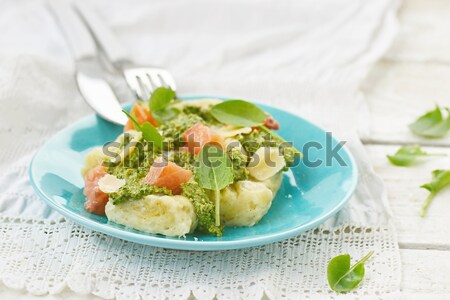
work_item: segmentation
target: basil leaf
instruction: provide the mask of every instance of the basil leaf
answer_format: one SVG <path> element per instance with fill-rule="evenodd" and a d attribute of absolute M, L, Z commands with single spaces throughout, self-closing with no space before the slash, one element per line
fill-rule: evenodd
<path fill-rule="evenodd" d="M 421 217 L 425 216 L 429 206 L 431 203 L 435 195 L 440 191 L 446 187 L 450 185 L 450 170 L 434 170 L 432 173 L 432 181 L 429 183 L 422 185 L 421 188 L 424 188 L 431 192 L 430 193 L 423 205 L 422 208 L 421 213 Z"/>
<path fill-rule="evenodd" d="M 123 109 L 122 108 L 122 112 L 127 115 L 127 116 L 133 123 L 136 129 L 136 130 L 140 131 L 141 130 L 141 126 L 133 116 L 125 110 Z"/>
<path fill-rule="evenodd" d="M 231 162 L 226 153 L 217 147 L 208 145 L 205 145 L 199 155 L 196 168 L 195 169 L 195 176 L 196 180 L 202 188 L 212 190 L 215 192 L 215 219 L 216 226 L 220 226 L 220 190 L 233 183 L 233 171 Z"/>
<path fill-rule="evenodd" d="M 393 155 L 387 155 L 387 157 L 390 161 L 393 164 L 399 166 L 406 166 L 410 165 L 416 161 L 418 157 L 429 156 L 446 156 L 446 154 L 430 154 L 426 152 L 422 151 L 422 149 L 417 145 L 413 146 L 406 146 L 402 147 Z"/>
<path fill-rule="evenodd" d="M 370 251 L 369 253 L 356 263 L 352 266 L 350 266 L 350 259 L 351 259 L 349 254 L 345 254 L 334 257 L 328 264 L 327 272 L 328 282 L 332 290 L 341 293 L 346 293 L 351 291 L 357 287 L 361 282 L 364 277 L 365 273 L 364 263 L 372 256 L 374 252 Z"/>
<path fill-rule="evenodd" d="M 156 128 L 148 122 L 144 122 L 142 125 L 141 129 L 143 137 L 146 141 L 153 143 L 153 147 L 154 146 L 159 149 L 162 149 L 163 145 L 163 138 Z"/>
<path fill-rule="evenodd" d="M 163 87 L 158 87 L 160 88 L 155 89 L 152 94 L 151 94 L 149 107 L 152 114 L 156 111 L 162 110 L 163 109 L 167 107 L 170 102 L 174 99 L 176 94 L 175 93 L 172 89 Z"/>
<path fill-rule="evenodd" d="M 436 109 L 427 113 L 420 117 L 413 123 L 408 126 L 414 134 L 427 138 L 440 138 L 445 136 L 450 130 L 450 115 L 444 118 L 442 110 L 439 106 L 436 106 Z M 449 109 L 445 108 L 445 109 L 449 115 Z"/>
<path fill-rule="evenodd" d="M 156 119 L 159 124 L 169 121 L 175 118 L 180 114 L 180 110 L 176 108 L 170 107 L 172 108 L 167 108 L 162 110 L 154 111 L 152 112 L 152 116 Z"/>
<path fill-rule="evenodd" d="M 150 122 L 144 122 L 141 126 L 137 121 L 131 114 L 124 110 L 121 110 L 128 116 L 135 126 L 136 130 L 142 132 L 142 137 L 147 141 L 152 143 L 156 148 L 161 149 L 162 149 L 163 145 L 163 138 L 156 128 L 149 123 Z"/>
<path fill-rule="evenodd" d="M 243 100 L 228 100 L 215 105 L 211 108 L 211 112 L 214 117 L 219 121 L 223 123 L 232 125 L 245 127 L 252 126 L 256 126 L 262 124 L 267 117 L 266 113 L 254 104 Z"/>

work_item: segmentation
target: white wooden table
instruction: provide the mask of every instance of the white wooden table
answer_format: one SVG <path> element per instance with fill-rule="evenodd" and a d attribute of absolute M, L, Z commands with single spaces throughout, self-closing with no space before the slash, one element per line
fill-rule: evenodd
<path fill-rule="evenodd" d="M 444 191 L 436 197 L 424 219 L 419 216 L 420 207 L 428 192 L 418 187 L 430 180 L 432 169 L 450 169 L 450 136 L 437 140 L 423 140 L 412 135 L 409 131 L 407 125 L 424 112 L 433 108 L 435 104 L 450 106 L 450 0 L 405 0 L 399 12 L 400 26 L 399 34 L 391 49 L 379 63 L 374 67 L 361 88 L 369 103 L 371 114 L 371 132 L 364 140 L 376 172 L 385 180 L 397 230 L 403 268 L 402 293 L 405 299 L 450 299 L 450 188 Z M 414 167 L 404 168 L 392 166 L 386 158 L 387 154 L 393 153 L 403 144 L 416 144 L 426 145 L 426 150 L 432 152 L 447 153 L 449 157 L 431 159 Z M 5 292 L 1 299 L 99 299 L 93 296 L 77 295 L 69 291 L 59 296 L 37 297 L 9 290 L 0 286 L 0 291 Z"/>
<path fill-rule="evenodd" d="M 429 192 L 418 187 L 431 179 L 431 171 L 435 169 L 450 169 L 450 135 L 443 139 L 435 140 L 423 140 L 412 135 L 406 126 L 425 112 L 434 108 L 435 103 L 450 107 L 450 1 L 440 0 L 405 0 L 399 12 L 399 33 L 391 49 L 379 63 L 374 67 L 361 88 L 369 103 L 371 114 L 371 133 L 364 140 L 375 170 L 385 181 L 397 231 L 403 266 L 402 291 L 421 299 L 426 294 L 433 299 L 450 299 L 450 189 L 445 190 L 435 198 L 425 219 L 419 216 L 420 207 Z M 429 146 L 424 149 L 430 152 L 448 153 L 449 157 L 432 159 L 412 167 L 404 168 L 392 166 L 386 158 L 387 154 L 393 153 L 403 144 L 417 144 Z"/>

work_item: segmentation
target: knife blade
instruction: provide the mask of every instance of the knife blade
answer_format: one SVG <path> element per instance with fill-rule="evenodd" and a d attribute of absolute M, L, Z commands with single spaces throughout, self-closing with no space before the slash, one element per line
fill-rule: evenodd
<path fill-rule="evenodd" d="M 69 4 L 64 1 L 51 0 L 48 5 L 56 18 L 71 49 L 75 62 L 76 71 L 75 76 L 78 88 L 85 101 L 99 116 L 109 121 L 123 126 L 127 121 L 127 117 L 123 114 L 121 105 L 106 78 L 104 70 L 98 59 L 97 47 L 93 39 L 88 30 Z"/>

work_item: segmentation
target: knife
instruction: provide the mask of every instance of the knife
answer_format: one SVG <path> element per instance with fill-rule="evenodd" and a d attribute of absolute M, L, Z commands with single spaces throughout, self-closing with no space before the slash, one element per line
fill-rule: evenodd
<path fill-rule="evenodd" d="M 48 2 L 50 9 L 56 18 L 63 32 L 72 51 L 75 62 L 76 71 L 75 76 L 78 88 L 83 97 L 88 104 L 98 115 L 106 120 L 123 126 L 127 121 L 127 119 L 118 100 L 109 83 L 105 78 L 105 72 L 99 61 L 97 49 L 96 45 L 88 30 L 68 2 L 53 0 Z"/>

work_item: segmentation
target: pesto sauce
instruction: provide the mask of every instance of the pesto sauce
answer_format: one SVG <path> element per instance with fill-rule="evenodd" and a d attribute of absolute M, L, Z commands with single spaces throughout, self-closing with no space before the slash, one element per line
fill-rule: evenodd
<path fill-rule="evenodd" d="M 224 227 L 215 225 L 215 205 L 213 201 L 209 198 L 205 190 L 199 186 L 198 182 L 189 182 L 182 185 L 182 195 L 189 199 L 192 203 L 194 207 L 195 213 L 197 217 L 197 230 L 201 232 L 213 234 L 217 236 L 222 236 Z"/>
<path fill-rule="evenodd" d="M 274 147 L 279 148 L 286 162 L 286 166 L 283 171 L 286 171 L 293 164 L 295 160 L 296 152 L 292 146 L 285 142 L 275 139 L 270 135 L 266 133 L 259 130 L 254 130 L 250 133 L 241 135 L 239 140 L 247 154 L 250 158 L 260 147 Z"/>
<path fill-rule="evenodd" d="M 233 176 L 234 182 L 235 182 L 248 179 L 249 172 L 247 168 L 246 168 L 248 161 L 248 157 L 241 150 L 241 149 L 237 147 L 232 148 L 228 150 L 228 155 L 232 164 L 233 172 Z"/>
<path fill-rule="evenodd" d="M 216 125 L 220 125 L 221 123 L 217 120 L 216 120 L 212 114 L 210 109 L 207 109 L 196 106 L 192 106 L 186 105 L 183 109 L 183 113 L 190 116 L 196 116 L 200 117 L 205 125 L 209 126 Z"/>
<path fill-rule="evenodd" d="M 153 194 L 172 195 L 171 191 L 165 188 L 153 186 L 142 182 L 142 180 L 147 174 L 155 158 L 161 155 L 161 152 L 151 148 L 145 140 L 137 143 L 133 151 L 127 155 L 123 162 L 117 165 L 108 165 L 108 173 L 125 180 L 125 185 L 120 188 L 117 192 L 110 194 L 110 198 L 113 200 L 113 204 L 117 204 L 129 200 L 138 200 L 147 195 Z"/>
<path fill-rule="evenodd" d="M 162 135 L 164 139 L 164 146 L 165 150 L 172 149 L 182 146 L 183 144 L 182 134 L 188 129 L 198 122 L 202 121 L 201 117 L 194 115 L 187 115 L 181 112 L 177 117 L 170 121 L 164 124 L 161 124 L 158 129 L 162 132 Z"/>

